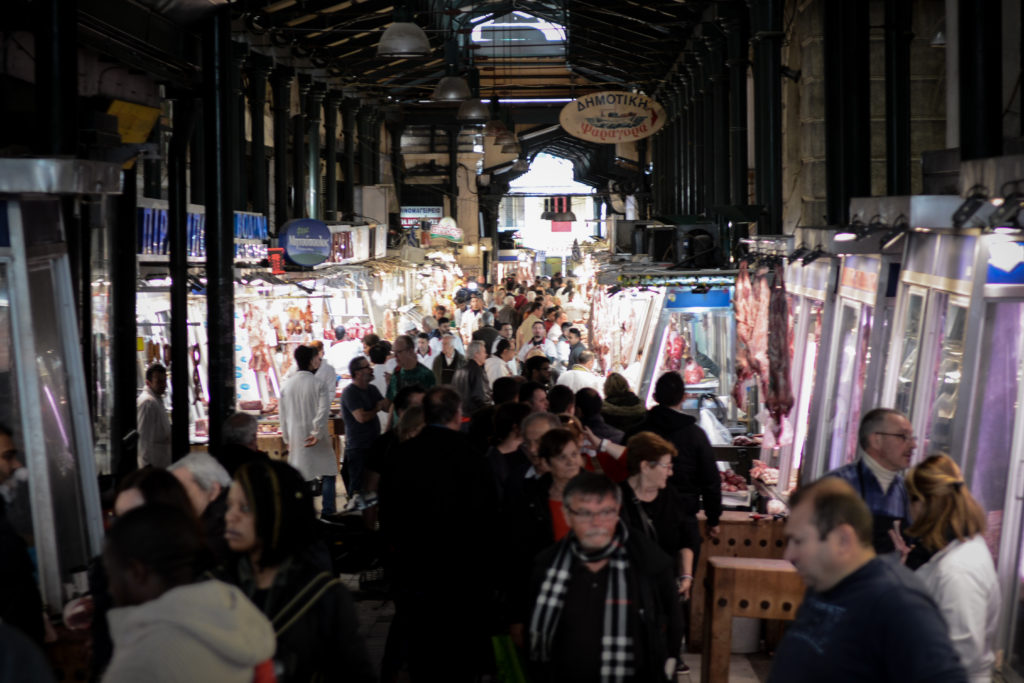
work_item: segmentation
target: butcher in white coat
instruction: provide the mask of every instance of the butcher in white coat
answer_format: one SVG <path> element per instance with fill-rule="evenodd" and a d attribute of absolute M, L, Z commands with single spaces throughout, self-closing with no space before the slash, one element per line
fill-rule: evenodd
<path fill-rule="evenodd" d="M 314 348 L 302 345 L 295 350 L 295 358 L 298 372 L 282 386 L 280 404 L 280 425 L 284 442 L 288 450 L 288 462 L 300 472 L 307 482 L 322 476 L 323 513 L 328 514 L 335 512 L 335 482 L 338 472 L 337 463 L 328 432 L 329 401 L 324 383 L 314 375 L 320 364 L 319 354 Z"/>

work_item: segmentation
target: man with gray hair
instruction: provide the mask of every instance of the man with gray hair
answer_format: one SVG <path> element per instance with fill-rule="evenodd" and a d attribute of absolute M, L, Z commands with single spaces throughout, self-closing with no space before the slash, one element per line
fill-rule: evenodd
<path fill-rule="evenodd" d="M 452 383 L 462 400 L 462 413 L 468 416 L 480 409 L 491 404 L 491 397 L 490 386 L 483 367 L 488 355 L 484 342 L 478 340 L 470 343 L 467 350 L 468 357 L 463 367 L 455 372 Z"/>
<path fill-rule="evenodd" d="M 898 411 L 886 408 L 876 408 L 865 414 L 860 423 L 858 432 L 859 458 L 825 475 L 837 477 L 848 482 L 866 503 L 873 516 L 873 545 L 876 553 L 883 554 L 895 552 L 895 545 L 890 532 L 898 534 L 910 524 L 909 498 L 901 472 L 908 468 L 916 446 L 916 440 L 911 423 L 905 415 Z"/>
<path fill-rule="evenodd" d="M 216 559 L 218 564 L 227 559 L 229 551 L 224 537 L 228 490 L 231 483 L 231 477 L 223 466 L 208 453 L 194 452 L 169 466 L 168 470 L 179 480 L 186 492 L 203 526 L 205 538 Z"/>
<path fill-rule="evenodd" d="M 258 438 L 257 434 L 258 420 L 254 415 L 243 412 L 236 412 L 226 419 L 222 428 L 222 437 L 223 445 L 216 455 L 217 459 L 232 478 L 239 467 L 250 461 L 268 458 L 267 454 L 258 449 Z"/>
<path fill-rule="evenodd" d="M 497 328 L 496 330 L 494 315 L 491 311 L 485 310 L 480 317 L 481 327 L 471 334 L 474 341 L 482 341 L 485 345 L 485 349 L 489 352 L 493 347 L 495 340 L 500 336 Z"/>

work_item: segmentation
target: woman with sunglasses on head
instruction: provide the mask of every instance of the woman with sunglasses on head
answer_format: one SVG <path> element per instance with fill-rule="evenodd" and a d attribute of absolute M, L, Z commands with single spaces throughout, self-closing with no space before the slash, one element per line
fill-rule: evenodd
<path fill-rule="evenodd" d="M 965 485 L 959 467 L 948 455 L 931 455 L 910 471 L 906 479 L 913 522 L 906 532 L 933 555 L 917 571 L 946 620 L 951 640 L 972 683 L 991 682 L 1001 599 L 994 563 L 983 534 L 986 528 L 986 514 Z"/>
<path fill-rule="evenodd" d="M 297 470 L 279 460 L 253 461 L 239 468 L 229 491 L 225 537 L 234 555 L 224 578 L 240 587 L 273 624 L 277 639 L 277 648 L 274 658 L 279 683 L 343 679 L 347 681 L 373 681 L 374 677 L 358 627 L 354 605 L 350 594 L 332 572 L 325 548 L 315 538 L 315 514 L 308 488 Z"/>

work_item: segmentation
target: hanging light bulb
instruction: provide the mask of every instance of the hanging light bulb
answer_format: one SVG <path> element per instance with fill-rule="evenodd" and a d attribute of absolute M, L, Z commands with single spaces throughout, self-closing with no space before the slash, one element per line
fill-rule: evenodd
<path fill-rule="evenodd" d="M 554 213 L 552 210 L 553 198 L 544 198 L 544 211 L 541 213 L 540 218 L 542 220 L 552 220 Z"/>

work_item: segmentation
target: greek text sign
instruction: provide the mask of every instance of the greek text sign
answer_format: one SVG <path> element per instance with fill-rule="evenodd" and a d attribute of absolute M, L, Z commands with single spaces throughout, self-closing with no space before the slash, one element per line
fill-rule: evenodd
<path fill-rule="evenodd" d="M 666 115 L 662 106 L 645 95 L 621 91 L 606 91 L 580 97 L 564 106 L 560 114 L 559 121 L 564 130 L 575 137 L 593 142 L 610 144 L 640 140 L 656 133 L 665 123 Z"/>

